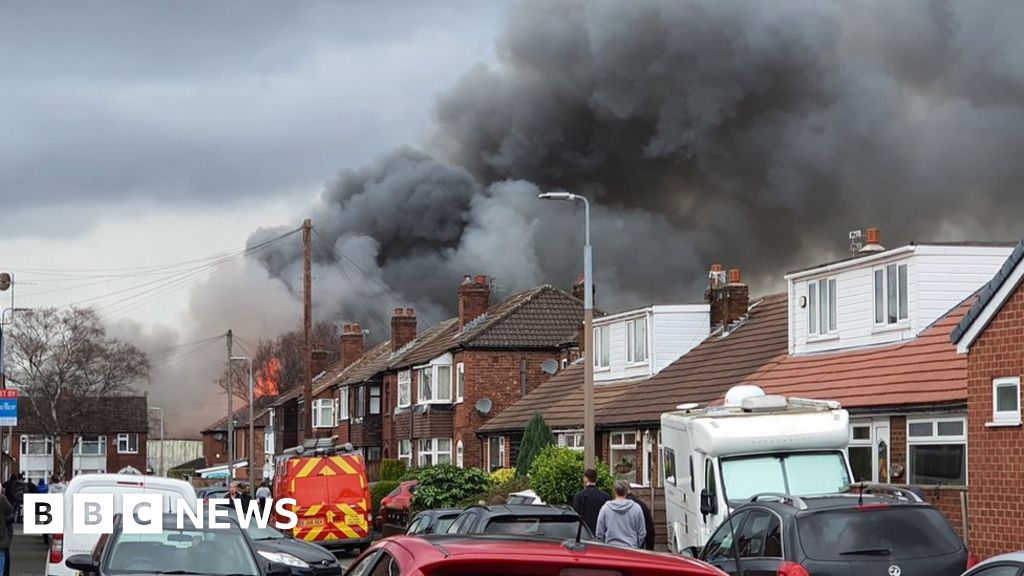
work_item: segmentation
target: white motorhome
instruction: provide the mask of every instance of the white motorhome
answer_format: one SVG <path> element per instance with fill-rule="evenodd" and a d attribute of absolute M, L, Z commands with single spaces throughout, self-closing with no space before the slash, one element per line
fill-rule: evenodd
<path fill-rule="evenodd" d="M 692 546 L 702 546 L 732 509 L 757 494 L 770 493 L 805 495 L 839 492 L 850 484 L 852 476 L 846 452 L 849 439 L 849 415 L 837 402 L 768 396 L 756 386 L 736 386 L 727 393 L 724 407 L 699 409 L 697 405 L 681 405 L 677 411 L 665 413 L 661 416 L 663 485 L 665 490 L 669 550 L 677 553 Z"/>

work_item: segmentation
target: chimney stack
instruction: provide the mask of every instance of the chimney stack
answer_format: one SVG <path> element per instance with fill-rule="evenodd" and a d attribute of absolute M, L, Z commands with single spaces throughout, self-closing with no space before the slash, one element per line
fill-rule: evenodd
<path fill-rule="evenodd" d="M 392 351 L 397 351 L 416 338 L 417 324 L 414 308 L 395 308 L 391 321 L 391 347 Z"/>
<path fill-rule="evenodd" d="M 731 324 L 743 318 L 747 313 L 749 305 L 749 287 L 742 282 L 742 274 L 740 269 L 730 269 L 727 275 L 720 264 L 713 264 L 709 273 L 709 287 L 704 295 L 710 306 L 710 322 L 713 329 L 718 326 Z"/>
<path fill-rule="evenodd" d="M 364 349 L 364 337 L 361 327 L 358 323 L 352 324 L 347 323 L 343 325 L 343 329 L 340 341 L 340 356 L 343 369 L 349 367 L 363 355 Z"/>
<path fill-rule="evenodd" d="M 489 306 L 490 288 L 487 276 L 481 275 L 473 277 L 465 275 L 459 289 L 459 324 L 461 330 L 467 324 L 484 314 Z"/>
<path fill-rule="evenodd" d="M 312 361 L 311 365 L 313 378 L 325 371 L 329 364 L 329 352 L 325 350 L 314 350 L 312 353 Z"/>
<path fill-rule="evenodd" d="M 881 234 L 879 228 L 868 228 L 866 231 L 866 244 L 857 251 L 858 256 L 871 254 L 884 251 L 885 249 L 881 244 Z"/>

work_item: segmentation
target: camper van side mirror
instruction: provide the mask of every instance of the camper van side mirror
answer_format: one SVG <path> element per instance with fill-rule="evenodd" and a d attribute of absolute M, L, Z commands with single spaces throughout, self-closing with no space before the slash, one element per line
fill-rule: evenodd
<path fill-rule="evenodd" d="M 701 514 L 705 516 L 710 515 L 714 515 L 718 513 L 717 499 L 715 494 L 711 493 L 705 488 L 701 490 L 700 497 L 700 508 Z"/>

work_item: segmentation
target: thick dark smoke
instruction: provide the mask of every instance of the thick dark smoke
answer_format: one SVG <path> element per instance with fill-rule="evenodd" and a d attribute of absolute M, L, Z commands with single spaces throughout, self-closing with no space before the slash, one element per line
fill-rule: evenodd
<path fill-rule="evenodd" d="M 500 66 L 472 68 L 436 105 L 438 129 L 428 152 L 401 149 L 366 167 L 342 171 L 326 188 L 311 212 L 318 233 L 353 262 L 339 261 L 350 279 L 342 280 L 330 249 L 317 248 L 317 314 L 361 320 L 381 332 L 390 305 L 415 305 L 428 322 L 454 311 L 457 280 L 465 273 L 493 275 L 504 293 L 546 282 L 568 286 L 580 270 L 581 208 L 536 200 L 537 192 L 561 188 L 589 195 L 595 202 L 593 225 L 599 306 L 612 310 L 652 302 L 698 300 L 708 263 L 742 267 L 758 292 L 775 289 L 786 269 L 845 253 L 847 230 L 880 225 L 885 244 L 934 239 L 1006 239 L 1022 235 L 1016 219 L 1024 199 L 1018 188 L 1024 169 L 1017 155 L 1024 138 L 1024 5 L 1014 3 L 872 2 L 541 1 L 528 0 L 511 7 L 498 47 Z M 300 256 L 298 244 L 259 255 L 267 272 L 297 290 Z M 253 242 L 280 231 L 275 229 L 254 233 Z"/>

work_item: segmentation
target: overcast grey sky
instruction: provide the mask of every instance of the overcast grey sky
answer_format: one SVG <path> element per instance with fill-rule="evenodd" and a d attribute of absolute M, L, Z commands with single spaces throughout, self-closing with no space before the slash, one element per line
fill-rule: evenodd
<path fill-rule="evenodd" d="M 439 94 L 476 63 L 494 61 L 494 39 L 502 8 L 495 3 L 465 0 L 440 4 L 416 2 L 302 2 L 298 3 L 206 2 L 0 2 L 0 268 L 114 268 L 176 262 L 242 246 L 253 228 L 296 218 L 339 169 L 359 165 L 395 146 L 422 142 L 432 132 L 432 109 Z M 23 305 L 66 304 L 110 292 L 110 284 L 69 289 L 69 283 L 46 285 L 47 278 L 23 273 L 17 295 Z M 130 317 L 174 325 L 180 321 L 189 290 L 181 290 L 131 312 Z"/>

